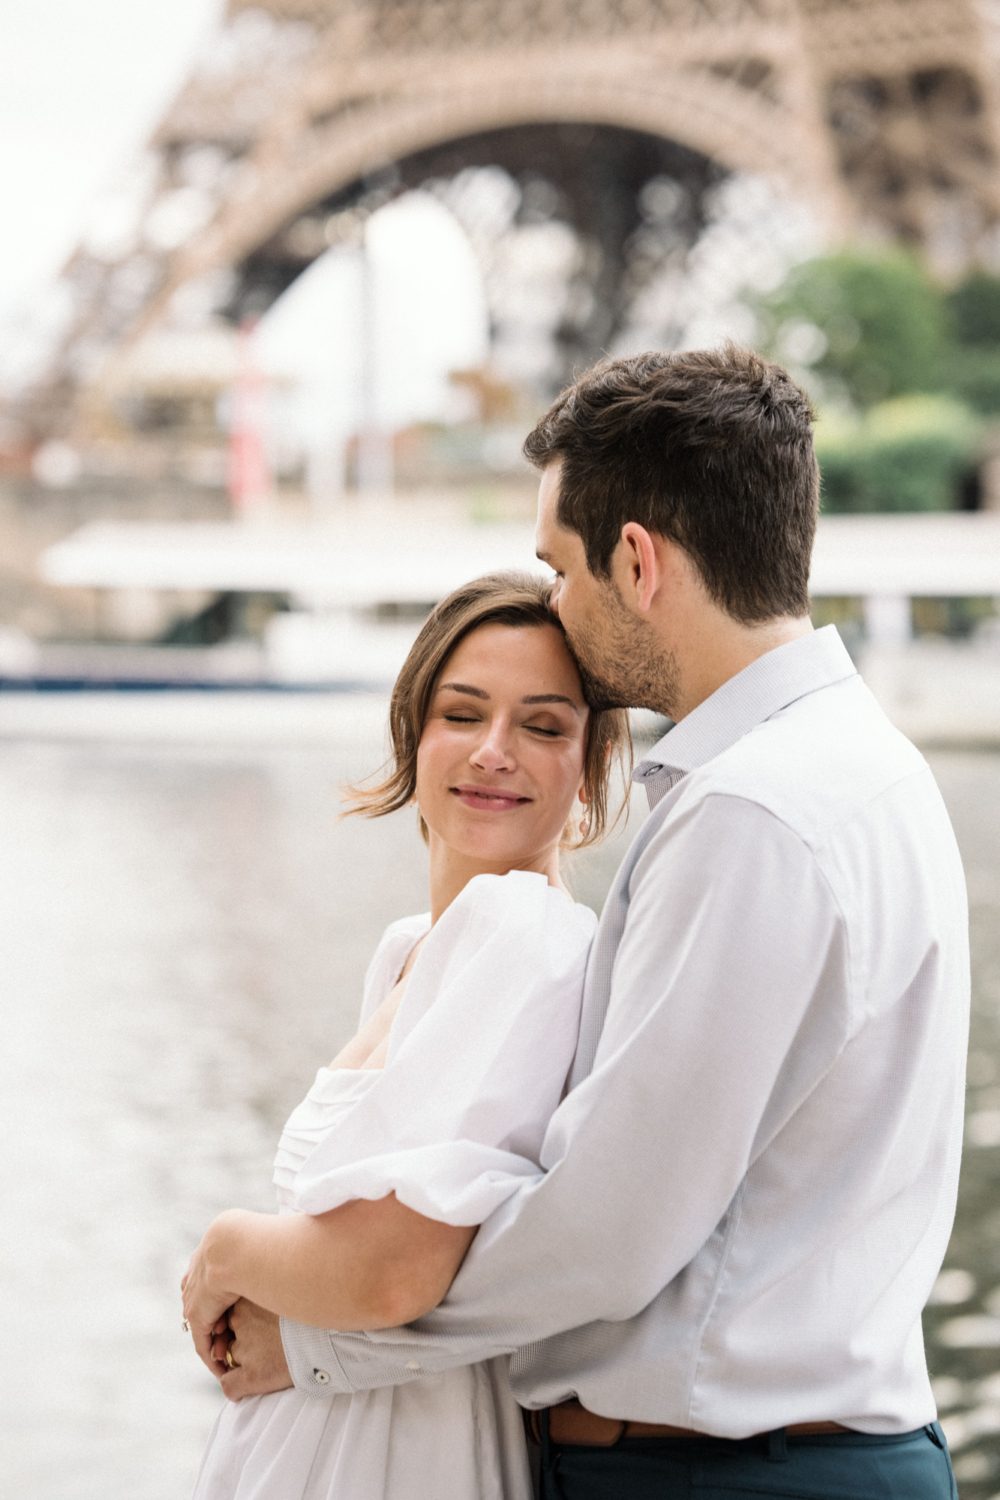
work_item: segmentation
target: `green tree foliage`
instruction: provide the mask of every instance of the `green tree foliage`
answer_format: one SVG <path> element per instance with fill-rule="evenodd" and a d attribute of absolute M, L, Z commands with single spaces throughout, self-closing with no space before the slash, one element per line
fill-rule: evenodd
<path fill-rule="evenodd" d="M 974 271 L 945 297 L 950 316 L 952 335 L 961 346 L 1000 347 L 1000 278 L 981 271 Z"/>
<path fill-rule="evenodd" d="M 908 395 L 878 405 L 859 418 L 828 418 L 817 423 L 816 446 L 822 477 L 822 505 L 825 512 L 921 511 L 951 509 L 961 485 L 975 464 L 979 424 L 964 405 L 949 396 Z"/>
<path fill-rule="evenodd" d="M 957 394 L 974 410 L 986 414 L 1000 414 L 1000 278 L 978 271 L 971 274 L 944 298 L 949 317 L 951 344 L 943 359 L 940 374 L 940 386 Z"/>
<path fill-rule="evenodd" d="M 983 417 L 1000 417 L 1000 278 L 978 270 L 950 290 L 939 286 L 912 255 L 902 251 L 872 252 L 846 251 L 797 266 L 782 287 L 756 305 L 763 347 L 802 375 L 827 418 L 816 434 L 827 511 L 943 510 L 957 505 L 962 488 L 977 464 Z"/>
<path fill-rule="evenodd" d="M 862 409 L 902 394 L 937 389 L 937 371 L 947 346 L 948 320 L 941 294 L 913 257 L 900 251 L 876 255 L 845 252 L 810 261 L 794 269 L 784 285 L 762 304 L 766 338 L 777 354 L 795 359 L 797 343 L 831 396 L 845 397 Z"/>

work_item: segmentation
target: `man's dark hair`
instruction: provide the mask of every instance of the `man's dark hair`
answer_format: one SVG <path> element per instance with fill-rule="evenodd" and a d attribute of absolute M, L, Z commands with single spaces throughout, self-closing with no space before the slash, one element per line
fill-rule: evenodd
<path fill-rule="evenodd" d="M 818 507 L 819 477 L 811 430 L 813 412 L 807 397 L 783 369 L 747 349 L 730 344 L 719 350 L 648 354 L 600 362 L 568 388 L 536 425 L 523 446 L 526 457 L 540 470 L 558 458 L 562 464 L 556 520 L 581 536 L 590 572 L 605 579 L 624 524 L 633 521 L 680 544 L 694 561 L 712 598 L 739 622 L 750 624 L 782 615 L 801 616 L 809 612 L 808 575 Z"/>

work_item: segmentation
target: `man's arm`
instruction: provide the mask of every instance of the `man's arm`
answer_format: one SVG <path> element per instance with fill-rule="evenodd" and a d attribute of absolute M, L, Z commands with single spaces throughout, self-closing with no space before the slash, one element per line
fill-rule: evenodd
<path fill-rule="evenodd" d="M 555 1111 L 543 1148 L 544 1179 L 524 1185 L 484 1223 L 444 1302 L 413 1327 L 340 1335 L 285 1323 L 285 1349 L 296 1386 L 318 1396 L 391 1384 L 491 1356 L 594 1321 L 634 1317 L 686 1265 L 723 1218 L 751 1162 L 820 1078 L 845 1041 L 846 946 L 840 914 L 808 848 L 785 825 L 754 803 L 716 795 L 652 834 L 632 873 L 629 918 L 615 958 L 611 1000 L 593 1072 Z M 330 1378 L 317 1385 L 316 1369 Z"/>

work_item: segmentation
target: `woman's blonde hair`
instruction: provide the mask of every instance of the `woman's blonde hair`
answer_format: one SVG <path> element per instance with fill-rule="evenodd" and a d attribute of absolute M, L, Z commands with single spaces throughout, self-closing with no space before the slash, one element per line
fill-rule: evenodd
<path fill-rule="evenodd" d="M 552 583 L 525 573 L 511 571 L 484 576 L 459 588 L 437 605 L 424 624 L 395 682 L 389 709 L 390 757 L 384 777 L 371 787 L 351 786 L 344 789 L 351 804 L 344 815 L 384 816 L 407 805 L 416 793 L 417 750 L 441 670 L 461 641 L 473 631 L 490 623 L 522 628 L 546 626 L 562 629 L 550 606 Z M 588 802 L 589 829 L 581 839 L 565 841 L 567 847 L 579 848 L 600 841 L 609 827 L 609 794 L 616 767 L 620 765 L 627 776 L 631 766 L 631 734 L 625 709 L 590 709 L 584 765 L 584 789 Z M 426 841 L 428 831 L 421 817 L 421 831 Z M 622 813 L 619 808 L 611 822 L 613 827 Z"/>

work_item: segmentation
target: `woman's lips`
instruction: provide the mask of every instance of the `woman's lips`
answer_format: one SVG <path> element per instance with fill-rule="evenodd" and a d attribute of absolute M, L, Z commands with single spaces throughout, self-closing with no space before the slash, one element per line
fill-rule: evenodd
<path fill-rule="evenodd" d="M 512 810 L 529 802 L 530 798 L 504 789 L 469 786 L 458 786 L 449 789 L 465 806 L 479 810 L 500 811 Z"/>

